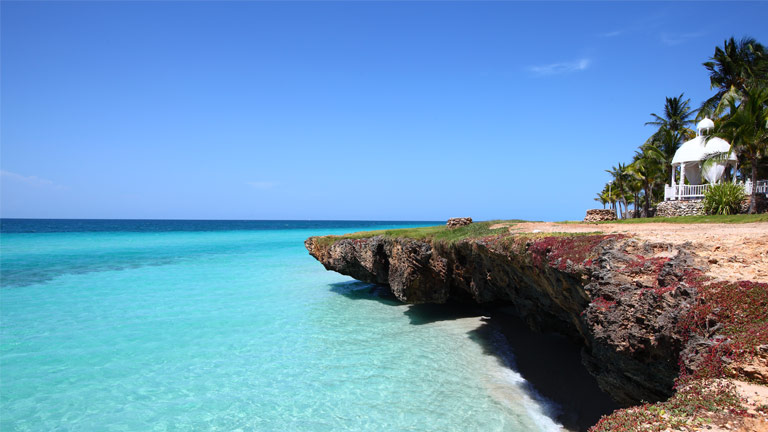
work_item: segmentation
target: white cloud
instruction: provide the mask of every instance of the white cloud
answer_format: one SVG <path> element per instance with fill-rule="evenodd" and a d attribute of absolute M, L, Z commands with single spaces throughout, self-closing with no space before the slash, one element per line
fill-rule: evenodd
<path fill-rule="evenodd" d="M 600 34 L 599 36 L 602 37 L 609 38 L 616 37 L 624 33 L 625 32 L 621 31 L 617 30 L 618 31 L 613 31 Z"/>
<path fill-rule="evenodd" d="M 52 181 L 47 179 L 34 176 L 27 176 L 12 172 L 4 170 L 0 170 L 0 177 L 4 178 L 4 179 L 23 183 L 34 186 L 41 187 L 48 187 L 59 190 L 63 189 L 67 189 L 67 187 L 56 183 Z"/>
<path fill-rule="evenodd" d="M 660 38 L 662 42 L 667 45 L 672 46 L 678 45 L 686 42 L 692 39 L 700 37 L 705 34 L 702 32 L 696 32 L 692 33 L 675 34 L 663 33 L 660 34 Z"/>
<path fill-rule="evenodd" d="M 548 76 L 553 75 L 566 74 L 586 70 L 589 66 L 592 60 L 585 58 L 583 58 L 578 60 L 567 62 L 556 63 L 545 65 L 532 66 L 529 68 L 531 72 L 541 76 Z"/>
<path fill-rule="evenodd" d="M 245 183 L 255 189 L 264 190 L 271 189 L 275 187 L 277 183 L 270 181 L 255 181 L 251 182 L 247 182 Z"/>

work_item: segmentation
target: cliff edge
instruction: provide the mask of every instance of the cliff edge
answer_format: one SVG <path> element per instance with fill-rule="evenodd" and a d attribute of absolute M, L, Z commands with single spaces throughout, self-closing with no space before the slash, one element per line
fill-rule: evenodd
<path fill-rule="evenodd" d="M 762 345 L 768 344 L 768 284 L 718 280 L 709 273 L 718 261 L 711 258 L 713 244 L 643 237 L 631 233 L 631 228 L 607 233 L 604 224 L 598 227 L 602 232 L 583 232 L 580 225 L 540 226 L 536 230 L 521 223 L 481 223 L 446 231 L 439 228 L 363 233 L 337 237 L 312 237 L 305 241 L 306 249 L 328 269 L 371 283 L 387 285 L 399 300 L 406 303 L 453 303 L 504 304 L 533 329 L 558 332 L 582 344 L 582 362 L 604 391 L 625 406 L 646 402 L 664 401 L 674 394 L 676 381 L 680 375 L 697 377 L 716 360 L 733 369 L 743 357 L 719 355 L 723 344 L 746 351 L 744 359 L 753 359 Z M 703 305 L 713 305 L 713 292 L 731 292 L 736 296 L 752 295 L 759 308 L 753 310 L 751 329 L 755 336 L 748 345 L 738 345 L 740 339 L 731 335 L 731 323 L 719 314 L 723 307 L 700 316 Z M 768 224 L 749 224 L 768 235 Z"/>

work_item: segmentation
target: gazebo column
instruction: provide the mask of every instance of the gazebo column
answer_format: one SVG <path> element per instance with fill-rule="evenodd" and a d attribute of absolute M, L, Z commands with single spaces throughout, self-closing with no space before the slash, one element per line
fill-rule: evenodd
<path fill-rule="evenodd" d="M 670 185 L 671 191 L 671 198 L 669 199 L 675 200 L 676 198 L 676 188 L 675 184 L 676 170 L 676 166 L 672 165 L 671 176 L 671 181 Z M 666 198 L 666 192 L 665 194 L 665 200 Z"/>
<path fill-rule="evenodd" d="M 678 192 L 678 200 L 682 194 L 683 196 L 683 191 L 685 179 L 685 163 L 681 163 L 680 166 L 681 173 L 680 176 L 680 184 Z"/>

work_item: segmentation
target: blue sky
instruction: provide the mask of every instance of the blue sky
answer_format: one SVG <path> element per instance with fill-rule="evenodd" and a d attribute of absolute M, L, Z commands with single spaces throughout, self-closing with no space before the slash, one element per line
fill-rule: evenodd
<path fill-rule="evenodd" d="M 665 97 L 685 93 L 696 107 L 712 93 L 703 63 L 727 37 L 749 35 L 768 44 L 768 3 L 543 2 L 1 2 L 0 87 L 0 214 L 4 217 L 121 218 L 441 220 L 460 215 L 477 219 L 518 218 L 541 220 L 580 219 L 606 181 L 609 166 L 630 160 L 636 147 L 651 134 L 650 112 L 661 112 Z"/>

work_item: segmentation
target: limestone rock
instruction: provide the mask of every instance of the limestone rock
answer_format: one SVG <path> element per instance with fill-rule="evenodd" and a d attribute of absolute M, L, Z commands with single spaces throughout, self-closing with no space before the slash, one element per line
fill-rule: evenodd
<path fill-rule="evenodd" d="M 591 209 L 586 211 L 586 216 L 583 221 L 588 223 L 593 222 L 608 221 L 612 221 L 617 219 L 614 211 L 609 209 Z"/>
<path fill-rule="evenodd" d="M 472 224 L 473 222 L 471 217 L 467 217 L 465 218 L 452 218 L 448 219 L 447 224 L 448 228 L 452 228 L 451 229 L 455 228 Z"/>
<path fill-rule="evenodd" d="M 660 202 L 657 206 L 656 217 L 670 217 L 685 216 L 704 215 L 705 213 L 703 204 L 701 200 L 676 200 L 672 201 L 666 201 Z"/>
<path fill-rule="evenodd" d="M 675 323 L 697 298 L 696 288 L 687 286 L 683 280 L 687 270 L 707 262 L 695 262 L 696 256 L 681 248 L 672 259 L 653 258 L 653 251 L 668 245 L 649 245 L 631 238 L 604 235 L 523 239 L 514 245 L 485 238 L 446 243 L 379 236 L 363 239 L 341 239 L 331 242 L 310 238 L 304 243 L 310 253 L 328 269 L 368 282 L 388 285 L 395 296 L 404 303 L 503 303 L 533 329 L 560 333 L 583 344 L 582 360 L 589 372 L 595 376 L 601 388 L 622 404 L 663 400 L 672 395 L 674 380 L 679 372 L 678 359 L 686 344 Z M 706 347 L 691 346 L 689 351 L 693 361 Z"/>

